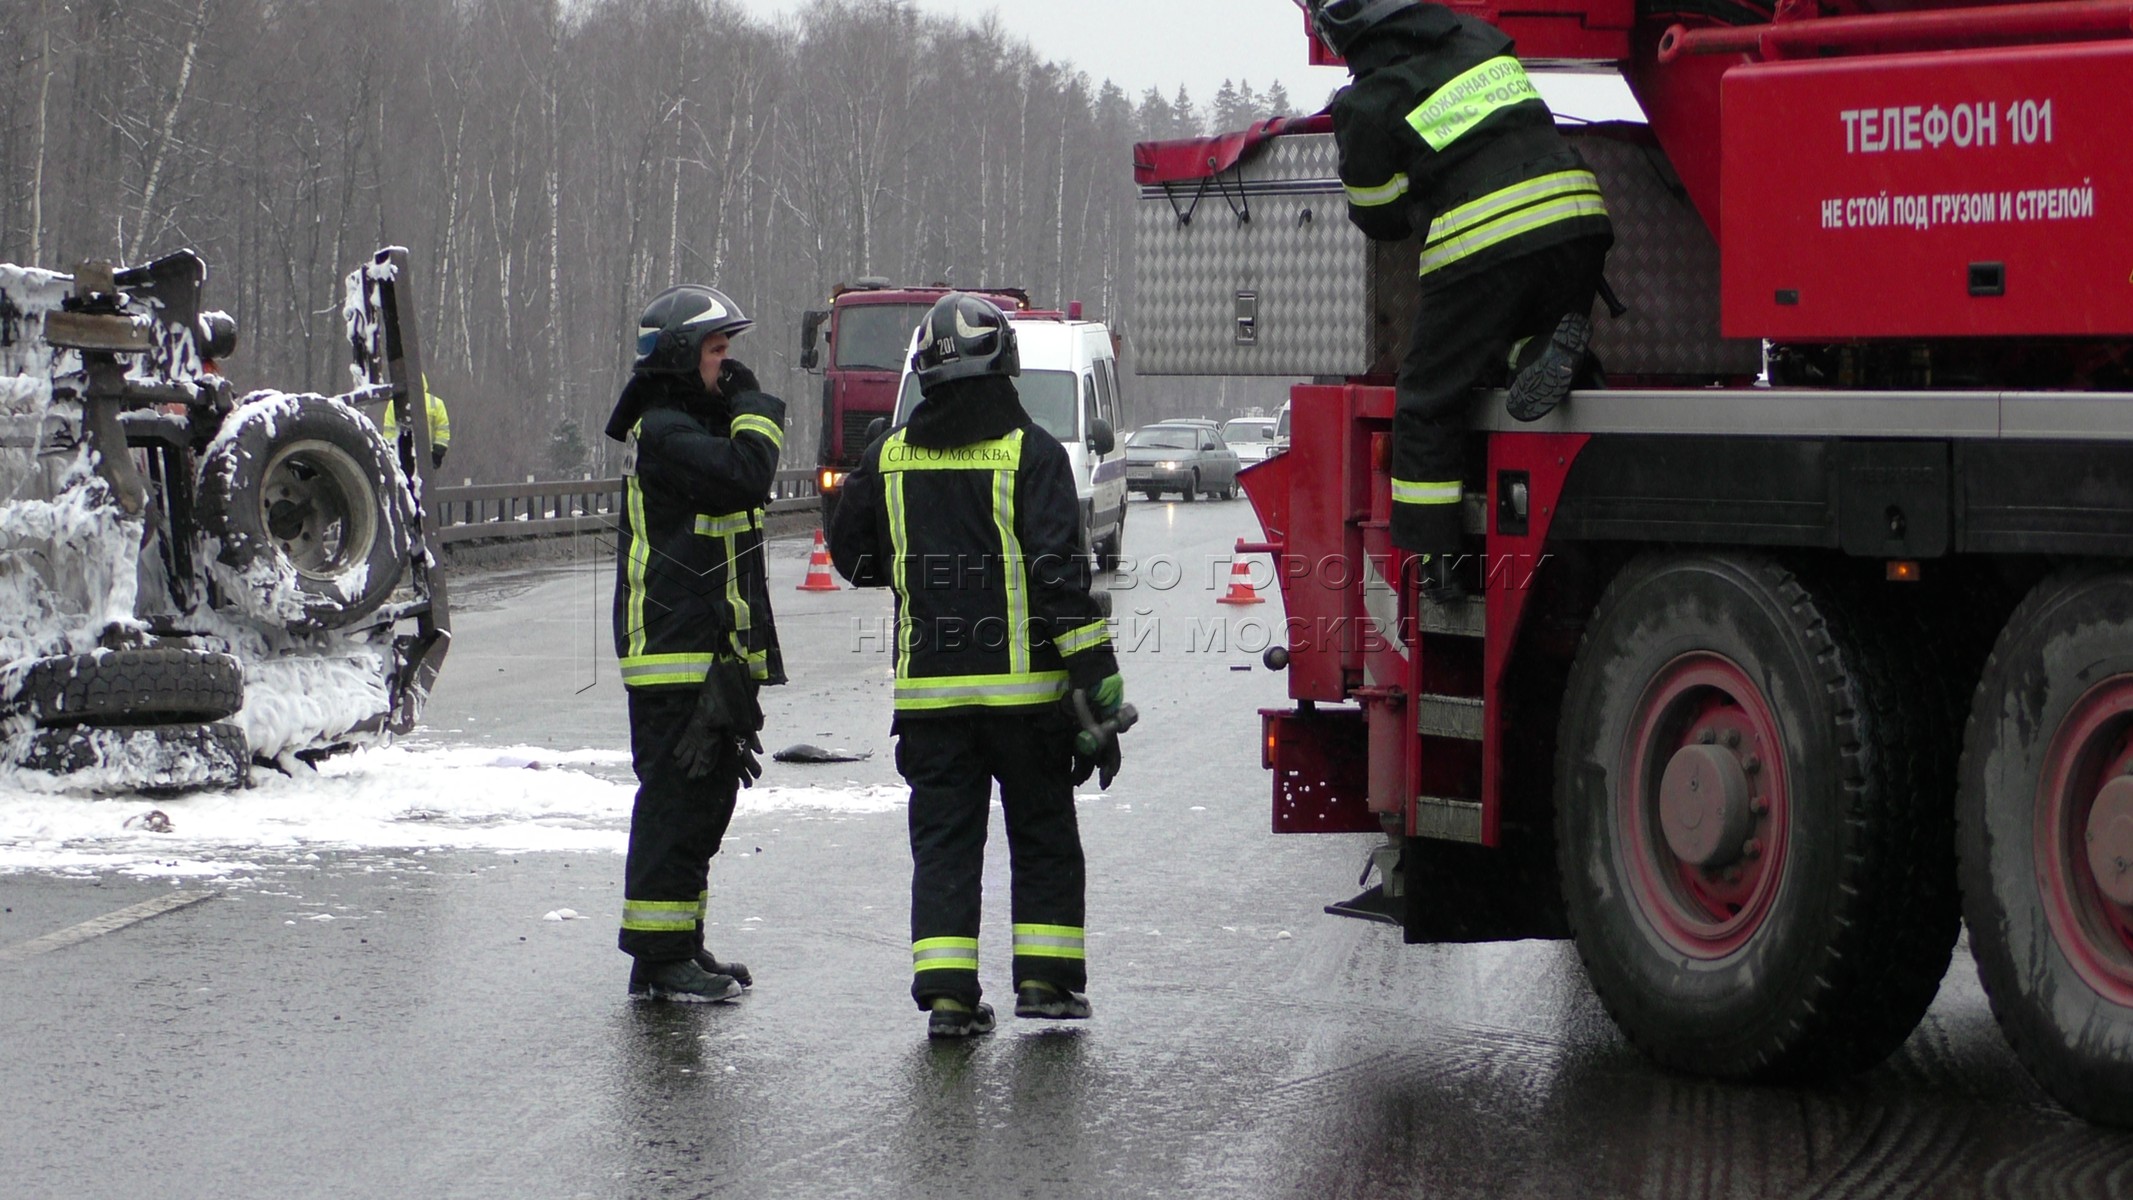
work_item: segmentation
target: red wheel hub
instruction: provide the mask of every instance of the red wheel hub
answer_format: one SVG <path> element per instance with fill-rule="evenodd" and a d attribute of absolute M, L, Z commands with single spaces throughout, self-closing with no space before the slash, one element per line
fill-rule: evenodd
<path fill-rule="evenodd" d="M 1627 726 L 1612 814 L 1638 905 L 1668 943 L 1689 956 L 1710 959 L 1733 953 L 1752 939 L 1769 914 L 1783 875 L 1789 818 L 1783 739 L 1766 698 L 1740 665 L 1719 654 L 1698 651 L 1670 661 L 1643 690 Z"/>
<path fill-rule="evenodd" d="M 2035 868 L 2055 940 L 2086 981 L 2116 1003 L 2133 1007 L 2133 773 L 2133 676 L 2118 676 L 2095 685 L 2070 709 L 2046 752 L 2036 809 L 2034 836 Z"/>

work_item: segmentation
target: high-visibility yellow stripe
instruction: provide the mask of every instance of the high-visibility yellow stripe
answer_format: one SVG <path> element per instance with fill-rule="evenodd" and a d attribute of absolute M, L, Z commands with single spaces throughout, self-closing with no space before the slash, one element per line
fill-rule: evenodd
<path fill-rule="evenodd" d="M 1519 208 L 1557 197 L 1585 193 L 1597 196 L 1601 193 L 1596 176 L 1588 170 L 1573 169 L 1535 177 L 1487 194 L 1439 214 L 1433 221 L 1425 239 L 1427 247 Z"/>
<path fill-rule="evenodd" d="M 1357 208 L 1380 207 L 1395 202 L 1408 193 L 1411 185 L 1409 177 L 1404 173 L 1395 173 L 1387 183 L 1373 187 L 1358 187 L 1351 185 L 1343 185 L 1349 203 Z"/>
<path fill-rule="evenodd" d="M 641 655 L 645 647 L 645 604 L 650 547 L 643 491 L 638 477 L 633 473 L 626 477 L 626 506 L 631 535 L 626 584 L 629 592 L 626 608 L 628 629 L 625 655 Z M 642 421 L 631 430 L 631 448 L 634 452 Z"/>
<path fill-rule="evenodd" d="M 753 513 L 743 511 L 718 515 L 697 514 L 694 521 L 694 532 L 699 535 L 719 537 L 730 536 L 753 528 Z"/>
<path fill-rule="evenodd" d="M 1508 240 L 1563 221 L 1608 215 L 1604 202 L 1598 196 L 1581 194 L 1520 210 L 1490 223 L 1480 226 L 1425 250 L 1420 259 L 1420 274 L 1426 275 Z"/>
<path fill-rule="evenodd" d="M 884 475 L 886 505 L 890 517 L 892 588 L 900 606 L 904 604 L 903 598 L 909 594 L 907 580 L 908 535 L 904 494 L 904 476 L 898 472 Z M 917 639 L 916 624 L 907 617 L 899 620 L 894 677 L 900 680 L 909 675 L 912 648 Z"/>
<path fill-rule="evenodd" d="M 1014 924 L 1013 929 L 1013 951 L 1016 956 L 1085 960 L 1085 930 L 1081 927 L 1040 924 Z"/>
<path fill-rule="evenodd" d="M 1462 486 L 1460 480 L 1419 482 L 1393 479 L 1392 484 L 1392 498 L 1395 504 L 1426 505 L 1458 504 L 1462 498 Z"/>
<path fill-rule="evenodd" d="M 912 943 L 914 972 L 934 970 L 963 970 L 976 971 L 978 967 L 978 940 L 974 938 L 950 937 L 937 937 L 917 940 Z"/>
<path fill-rule="evenodd" d="M 915 470 L 991 470 L 1012 472 L 1018 469 L 1022 450 L 1021 430 L 1017 430 L 999 439 L 948 448 L 913 447 L 904 439 L 904 431 L 900 430 L 885 441 L 879 461 L 879 469 L 885 474 Z"/>
<path fill-rule="evenodd" d="M 736 437 L 746 433 L 756 434 L 770 440 L 775 448 L 782 450 L 783 431 L 775 422 L 766 417 L 756 414 L 743 414 L 732 419 L 729 428 L 730 435 Z"/>
<path fill-rule="evenodd" d="M 1423 140 L 1440 152 L 1495 112 L 1525 102 L 1541 100 L 1518 58 L 1500 55 L 1482 63 L 1446 83 L 1406 116 L 1406 121 Z"/>
<path fill-rule="evenodd" d="M 1022 551 L 1015 531 L 1015 472 L 1011 469 L 994 473 L 994 511 L 996 524 L 1001 540 L 1009 633 L 1009 669 L 1014 675 L 1029 671 L 1031 654 L 1025 574 Z M 1016 454 L 1019 459 L 1021 431 L 1017 430 L 1008 436 L 1014 441 Z"/>
<path fill-rule="evenodd" d="M 894 707 L 899 711 L 924 711 L 966 706 L 993 707 L 1027 706 L 1055 701 L 1066 694 L 1068 679 L 1065 670 L 1008 675 L 899 679 L 896 684 Z"/>
<path fill-rule="evenodd" d="M 673 932 L 694 930 L 702 910 L 699 901 L 650 901 L 625 899 L 623 911 L 622 929 L 643 932 Z"/>
<path fill-rule="evenodd" d="M 1107 623 L 1101 619 L 1090 624 L 1075 628 L 1054 639 L 1055 648 L 1064 656 L 1070 656 L 1087 651 L 1107 641 Z"/>

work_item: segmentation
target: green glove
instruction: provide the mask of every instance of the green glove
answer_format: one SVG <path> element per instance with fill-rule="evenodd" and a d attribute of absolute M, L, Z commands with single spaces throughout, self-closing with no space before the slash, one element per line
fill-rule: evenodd
<path fill-rule="evenodd" d="M 1122 675 L 1115 673 L 1102 680 L 1090 694 L 1090 701 L 1095 714 L 1099 720 L 1106 719 L 1117 714 L 1124 700 L 1124 683 Z"/>

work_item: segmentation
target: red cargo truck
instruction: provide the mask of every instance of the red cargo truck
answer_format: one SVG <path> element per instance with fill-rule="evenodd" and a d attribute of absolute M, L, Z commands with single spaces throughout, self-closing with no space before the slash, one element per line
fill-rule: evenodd
<path fill-rule="evenodd" d="M 940 285 L 898 288 L 881 278 L 865 277 L 850 285 L 840 284 L 832 291 L 830 308 L 804 313 L 801 362 L 805 369 L 823 373 L 817 485 L 823 499 L 825 527 L 845 475 L 858 463 L 868 443 L 867 430 L 876 418 L 890 419 L 895 409 L 901 373 L 913 333 L 935 301 L 953 289 Z M 978 288 L 972 290 L 1013 313 L 1030 307 L 1026 292 L 1016 288 Z M 826 362 L 816 340 L 826 324 L 829 354 Z"/>

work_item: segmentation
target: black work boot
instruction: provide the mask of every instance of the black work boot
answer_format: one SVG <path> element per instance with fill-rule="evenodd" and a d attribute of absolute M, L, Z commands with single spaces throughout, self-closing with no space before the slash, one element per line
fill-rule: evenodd
<path fill-rule="evenodd" d="M 629 983 L 629 994 L 635 999 L 689 1003 L 710 1003 L 731 1000 L 741 995 L 743 986 L 730 975 L 707 972 L 693 958 L 652 962 L 639 959 L 634 962 Z"/>
<path fill-rule="evenodd" d="M 993 1032 L 995 1026 L 994 1012 L 990 1006 L 981 1002 L 972 1005 L 958 1000 L 941 997 L 932 1000 L 928 1026 L 928 1038 L 964 1038 Z"/>
<path fill-rule="evenodd" d="M 706 972 L 715 975 L 724 975 L 732 978 L 744 988 L 752 988 L 752 976 L 745 964 L 732 961 L 719 961 L 708 949 L 699 948 L 694 959 L 695 963 Z"/>
<path fill-rule="evenodd" d="M 1516 420 L 1530 422 L 1542 418 L 1559 405 L 1572 389 L 1585 362 L 1592 332 L 1589 318 L 1576 312 L 1563 316 L 1538 353 L 1520 367 L 1509 385 L 1507 400 L 1508 413 Z M 1518 357 L 1522 360 L 1527 356 L 1522 350 Z"/>
<path fill-rule="evenodd" d="M 1089 1019 L 1092 1009 L 1085 995 L 1040 981 L 1025 981 L 1018 985 L 1015 1014 L 1019 1018 L 1034 1018 L 1068 1020 Z"/>

